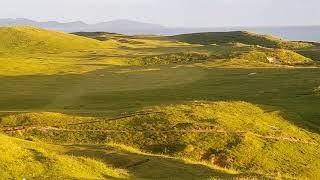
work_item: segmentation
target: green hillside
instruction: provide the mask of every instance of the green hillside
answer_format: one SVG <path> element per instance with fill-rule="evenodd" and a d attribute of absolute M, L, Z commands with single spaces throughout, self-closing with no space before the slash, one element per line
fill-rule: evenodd
<path fill-rule="evenodd" d="M 232 32 L 213 32 L 201 33 L 185 34 L 168 37 L 172 39 L 193 44 L 200 44 L 205 45 L 216 44 L 221 45 L 219 44 L 236 43 L 241 43 L 251 45 L 257 45 L 265 47 L 274 48 L 289 48 L 294 49 L 307 47 L 312 46 L 312 44 L 301 42 L 291 42 L 283 40 L 279 38 L 267 35 L 262 35 L 254 33 L 243 31 L 236 31 Z"/>
<path fill-rule="evenodd" d="M 101 47 L 101 45 L 98 41 L 90 39 L 64 33 L 46 30 L 32 27 L 24 27 L 19 26 L 15 27 L 0 27 L 0 52 L 5 53 L 13 52 L 16 53 L 39 52 L 43 53 L 45 52 L 49 53 L 49 52 L 53 53 L 57 52 L 93 48 Z"/>
<path fill-rule="evenodd" d="M 102 179 L 107 177 L 118 178 L 124 178 L 128 176 L 124 170 L 118 170 L 100 162 L 86 157 L 77 157 L 64 152 L 67 149 L 62 146 L 58 146 L 37 142 L 30 142 L 9 137 L 0 134 L 0 149 L 2 154 L 0 157 L 0 175 L 1 179 L 24 179 L 22 178 L 31 179 L 31 178 L 40 179 L 52 178 L 59 179 Z"/>
<path fill-rule="evenodd" d="M 121 145 L 112 144 L 108 145 L 54 145 L 48 144 L 38 141 L 33 142 L 29 140 L 22 140 L 6 136 L 0 134 L 0 149 L 2 153 L 0 157 L 0 177 L 3 179 L 49 179 L 140 179 L 166 179 L 174 177 L 176 179 L 188 179 L 201 178 L 205 179 L 214 178 L 219 178 L 242 177 L 237 172 L 229 171 L 201 163 L 191 162 L 193 161 L 143 153 L 135 149 Z"/>
<path fill-rule="evenodd" d="M 70 116 L 56 113 L 41 113 L 21 114 L 17 116 L 8 116 L 2 118 L 1 126 L 24 127 L 18 135 L 13 129 L 13 135 L 20 137 L 34 137 L 57 143 L 119 143 L 135 147 L 151 153 L 164 154 L 176 157 L 192 159 L 196 161 L 205 161 L 221 168 L 235 169 L 248 174 L 260 174 L 276 176 L 319 178 L 320 154 L 318 150 L 320 143 L 320 136 L 298 127 L 288 121 L 277 112 L 268 112 L 258 106 L 243 102 L 211 102 L 201 101 L 175 105 L 151 107 L 143 111 L 110 120 L 103 118 Z"/>
<path fill-rule="evenodd" d="M 183 64 L 207 63 L 218 62 L 222 60 L 228 62 L 236 60 L 239 61 L 238 66 L 241 66 L 241 62 L 247 61 L 250 63 L 242 63 L 243 66 L 246 65 L 261 67 L 276 65 L 309 65 L 314 63 L 313 60 L 297 53 L 291 50 L 281 49 L 276 49 L 261 47 L 246 45 L 223 45 L 218 47 L 214 46 L 208 46 L 201 48 L 197 48 L 189 49 L 183 52 L 177 52 L 166 54 L 150 55 L 136 58 L 130 62 L 131 64 L 140 65 Z M 224 64 L 227 66 L 227 63 Z M 220 63 L 216 63 L 217 65 Z"/>
<path fill-rule="evenodd" d="M 140 52 L 142 50 L 147 52 L 129 62 L 129 64 L 138 65 L 184 64 L 203 63 L 218 59 L 239 59 L 249 61 L 252 66 L 270 66 L 270 64 L 287 65 L 299 65 L 312 64 L 314 57 L 309 56 L 305 57 L 299 53 L 315 46 L 315 43 L 286 41 L 276 37 L 240 31 L 234 32 L 222 32 L 202 33 L 186 34 L 168 37 L 158 36 L 131 36 L 113 33 L 95 32 L 83 32 L 75 33 L 73 34 L 103 41 L 115 41 L 125 47 L 138 49 Z M 150 55 L 147 49 L 151 50 Z M 180 43 L 191 43 L 189 44 L 182 44 Z M 200 44 L 204 46 L 195 45 L 197 44 Z M 154 49 L 156 45 L 158 49 Z M 180 48 L 172 48 L 177 46 Z M 159 52 L 156 54 L 153 52 Z"/>

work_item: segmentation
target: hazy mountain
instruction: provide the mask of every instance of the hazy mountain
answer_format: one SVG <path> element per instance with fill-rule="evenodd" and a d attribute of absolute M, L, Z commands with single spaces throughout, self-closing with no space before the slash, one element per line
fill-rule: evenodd
<path fill-rule="evenodd" d="M 68 32 L 78 32 L 82 31 L 87 32 L 99 31 L 120 33 L 127 34 L 150 34 L 171 35 L 200 32 L 217 32 L 234 31 L 243 30 L 250 31 L 278 36 L 286 39 L 295 40 L 320 41 L 320 26 L 295 26 L 273 27 L 232 27 L 210 28 L 173 28 L 167 27 L 160 25 L 127 20 L 117 20 L 105 22 L 94 24 L 89 24 L 79 21 L 64 23 L 54 21 L 40 22 L 22 18 L 18 18 L 16 19 L 0 19 L 0 26 L 23 25 L 27 25 L 50 29 L 63 31 Z"/>
<path fill-rule="evenodd" d="M 27 19 L 22 18 L 18 18 L 16 19 L 0 19 L 0 26 L 11 26 L 20 25 L 33 26 L 50 29 L 57 30 L 59 30 L 69 32 L 87 30 L 85 29 L 89 27 L 89 25 L 83 22 L 79 21 L 64 23 L 62 23 L 55 21 L 39 22 Z"/>
<path fill-rule="evenodd" d="M 83 22 L 79 21 L 64 23 L 57 22 L 55 21 L 39 22 L 27 19 L 21 18 L 15 19 L 0 19 L 0 26 L 24 25 L 33 26 L 50 29 L 63 31 L 68 32 L 91 31 L 99 31 L 112 32 L 128 34 L 146 34 L 144 33 L 153 34 L 159 34 L 163 32 L 167 33 L 167 28 L 163 26 L 149 23 L 144 23 L 135 21 L 125 20 L 117 20 L 105 22 L 94 24 L 87 24 Z"/>

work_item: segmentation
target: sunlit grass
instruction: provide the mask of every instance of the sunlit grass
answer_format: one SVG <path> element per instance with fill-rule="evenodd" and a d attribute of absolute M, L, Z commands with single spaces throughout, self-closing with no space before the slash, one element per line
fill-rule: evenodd
<path fill-rule="evenodd" d="M 0 161 L 0 177 L 5 179 L 8 178 L 22 179 L 37 178 L 57 178 L 61 179 L 68 178 L 102 179 L 107 177 L 120 178 L 126 178 L 127 174 L 124 171 L 111 168 L 100 162 L 88 158 L 80 157 L 76 157 L 59 153 L 63 147 L 45 144 L 38 142 L 29 142 L 12 138 L 6 136 L 0 135 L 0 148 L 1 152 Z"/>

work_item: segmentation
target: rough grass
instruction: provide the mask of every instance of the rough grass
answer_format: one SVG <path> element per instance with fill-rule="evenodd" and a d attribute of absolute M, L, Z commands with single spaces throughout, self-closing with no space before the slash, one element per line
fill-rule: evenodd
<path fill-rule="evenodd" d="M 210 58 L 208 54 L 202 53 L 190 52 L 192 53 L 185 53 L 167 54 L 163 54 L 155 56 L 147 56 L 140 58 L 136 59 L 129 63 L 140 65 L 158 65 L 177 64 L 187 64 L 202 63 L 208 61 L 209 57 Z"/>
<path fill-rule="evenodd" d="M 246 177 L 236 172 L 216 167 L 203 163 L 196 162 L 159 155 L 154 155 L 142 152 L 133 148 L 122 145 L 113 144 L 105 146 L 106 145 L 50 145 L 37 140 L 33 142 L 14 138 L 3 135 L 0 135 L 0 149 L 2 154 L 0 157 L 0 178 L 5 179 L 20 179 L 24 178 L 29 179 L 104 179 L 164 179 L 172 178 L 179 179 L 187 179 L 202 178 L 200 179 L 217 178 Z M 245 175 L 254 177 L 257 175 Z"/>
<path fill-rule="evenodd" d="M 267 60 L 268 57 L 274 58 L 278 64 L 303 65 L 312 63 L 312 60 L 289 50 L 270 49 L 257 46 L 253 46 L 260 43 L 259 38 L 255 39 L 250 39 L 251 36 L 259 36 L 254 34 L 246 33 L 250 37 L 241 37 L 250 40 L 247 45 L 241 41 L 229 44 L 224 43 L 216 45 L 199 46 L 175 41 L 162 37 L 136 36 L 128 36 L 116 34 L 96 33 L 76 33 L 80 36 L 30 27 L 8 27 L 6 28 L 0 28 L 0 74 L 12 76 L 21 75 L 44 74 L 48 75 L 57 74 L 80 74 L 114 66 L 151 65 L 204 63 L 214 60 L 220 59 L 231 61 L 234 59 L 241 59 L 248 60 L 251 67 L 260 67 L 261 63 L 270 64 L 276 64 Z M 107 40 L 99 41 L 94 38 L 97 36 L 106 36 Z M 301 48 L 296 51 L 302 53 L 311 48 Z M 225 39 L 224 34 L 218 34 L 213 35 Z M 198 37 L 192 34 L 187 36 L 194 37 Z M 249 63 L 241 64 L 247 66 Z M 235 38 L 234 41 L 239 41 Z"/>
<path fill-rule="evenodd" d="M 2 118 L 2 126 L 34 126 L 39 127 L 20 131 L 20 135 L 13 132 L 17 136 L 27 137 L 31 136 L 48 141 L 68 143 L 119 143 L 137 147 L 149 152 L 191 159 L 198 161 L 206 161 L 210 164 L 221 167 L 235 169 L 247 174 L 263 174 L 273 176 L 281 175 L 286 176 L 316 178 L 320 176 L 318 169 L 320 168 L 320 156 L 318 149 L 320 142 L 320 136 L 298 127 L 288 121 L 277 112 L 268 112 L 257 106 L 244 102 L 204 102 L 194 102 L 176 105 L 152 107 L 145 110 L 145 114 L 138 113 L 130 116 L 111 120 L 107 118 L 100 118 L 68 116 L 62 114 L 46 113 L 36 113 L 15 115 Z"/>
<path fill-rule="evenodd" d="M 276 37 L 266 35 L 262 35 L 249 32 L 241 31 L 236 31 L 234 32 L 213 32 L 203 33 L 185 34 L 173 36 L 169 37 L 169 38 L 184 42 L 190 43 L 193 44 L 200 44 L 205 45 L 216 44 L 239 43 L 253 45 L 259 45 L 264 47 L 275 48 L 281 48 L 298 49 L 312 46 L 312 44 L 301 42 L 289 42 Z"/>
<path fill-rule="evenodd" d="M 31 27 L 2 27 L 0 30 L 0 51 L 8 53 L 8 52 L 17 53 L 38 52 L 45 53 L 43 52 L 50 53 L 54 53 L 64 51 L 72 50 L 94 48 L 98 48 L 102 45 L 96 41 L 91 39 L 63 33 L 52 31 L 45 30 Z"/>
<path fill-rule="evenodd" d="M 89 158 L 81 157 L 76 157 L 71 155 L 60 153 L 63 147 L 50 145 L 38 142 L 29 142 L 2 135 L 0 135 L 0 148 L 1 152 L 0 161 L 0 178 L 5 179 L 21 179 L 25 178 L 28 179 L 32 178 L 39 179 L 53 178 L 58 179 L 93 179 L 116 178 L 124 178 L 128 177 L 125 171 L 112 168 L 101 162 Z"/>
<path fill-rule="evenodd" d="M 290 50 L 278 49 L 274 50 L 266 49 L 261 51 L 257 50 L 251 51 L 247 53 L 242 54 L 240 57 L 242 59 L 249 60 L 255 62 L 259 62 L 275 64 L 294 65 L 296 65 L 303 64 L 301 65 L 310 64 L 314 61 Z"/>

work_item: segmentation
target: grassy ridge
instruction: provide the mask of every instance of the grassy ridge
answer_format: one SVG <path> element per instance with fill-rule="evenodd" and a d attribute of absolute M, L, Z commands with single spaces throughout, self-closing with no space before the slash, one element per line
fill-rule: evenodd
<path fill-rule="evenodd" d="M 256 34 L 247 32 L 238 31 L 236 32 L 199 33 L 179 35 L 170 37 L 148 36 L 130 36 L 118 34 L 98 32 L 94 33 L 75 33 L 75 34 L 103 41 L 114 40 L 126 47 L 131 48 L 144 48 L 151 47 L 153 43 L 158 43 L 162 44 L 162 49 L 161 54 L 144 55 L 143 57 L 135 58 L 131 64 L 140 65 L 169 64 L 186 64 L 203 62 L 214 59 L 243 59 L 252 61 L 252 65 L 256 63 L 259 67 L 259 63 L 276 64 L 288 64 L 292 65 L 305 64 L 309 64 L 313 61 L 291 50 L 297 49 L 300 50 L 313 47 L 315 44 L 304 42 L 295 42 L 282 40 L 282 39 L 270 36 Z M 167 47 L 172 47 L 167 43 L 171 41 L 176 41 L 176 45 L 180 45 L 179 50 L 171 53 L 167 53 L 173 50 Z M 189 44 L 179 44 L 182 42 L 191 43 Z M 190 44 L 200 44 L 205 46 L 193 45 Z M 151 49 L 151 53 L 156 50 Z M 272 61 L 267 59 L 275 59 Z"/>
<path fill-rule="evenodd" d="M 0 177 L 5 179 L 10 178 L 20 179 L 24 178 L 31 179 L 88 179 L 165 179 L 174 177 L 176 179 L 188 179 L 201 178 L 205 179 L 214 178 L 243 177 L 236 172 L 229 171 L 202 163 L 197 163 L 187 160 L 172 158 L 165 156 L 155 155 L 144 153 L 132 148 L 126 146 L 113 144 L 109 145 L 53 145 L 44 143 L 40 141 L 31 142 L 30 139 L 27 141 L 5 136 L 0 134 L 0 149 L 3 154 L 0 158 Z"/>
<path fill-rule="evenodd" d="M 287 48 L 292 49 L 303 48 L 312 46 L 312 44 L 310 44 L 302 42 L 289 42 L 276 37 L 266 35 L 262 35 L 249 32 L 241 31 L 236 31 L 232 32 L 215 32 L 201 33 L 185 34 L 168 37 L 179 41 L 195 44 L 200 44 L 205 45 L 216 44 L 221 45 L 219 44 L 236 43 L 241 43 L 251 45 L 257 45 L 270 48 Z"/>
<path fill-rule="evenodd" d="M 2 153 L 0 157 L 0 177 L 6 179 L 14 178 L 15 179 L 30 178 L 43 179 L 47 178 L 68 179 L 80 179 L 78 178 L 100 179 L 109 177 L 118 178 L 124 178 L 128 176 L 125 171 L 114 169 L 98 161 L 83 157 L 77 157 L 70 155 L 61 153 L 63 146 L 56 146 L 38 142 L 39 143 L 30 142 L 9 137 L 0 134 L 0 149 Z"/>
<path fill-rule="evenodd" d="M 5 75 L 11 75 L 54 74 L 80 74 L 112 66 L 135 65 L 180 64 L 187 64 L 211 62 L 215 60 L 224 60 L 229 61 L 223 65 L 228 66 L 235 59 L 242 59 L 251 63 L 237 63 L 237 66 L 263 66 L 280 65 L 284 64 L 289 65 L 308 65 L 313 63 L 313 61 L 290 50 L 282 50 L 255 46 L 255 42 L 253 39 L 250 45 L 238 43 L 200 46 L 181 42 L 163 37 L 139 36 L 128 36 L 116 34 L 96 33 L 83 33 L 76 35 L 68 34 L 29 27 L 11 27 L 7 28 L 0 28 L 0 63 L 0 74 Z M 96 40 L 97 37 L 105 37 L 107 40 Z M 190 34 L 190 38 L 198 35 Z M 302 53 L 304 48 L 297 51 Z M 222 66 L 218 61 L 217 65 Z M 221 38 L 225 37 L 221 34 Z"/>
<path fill-rule="evenodd" d="M 54 53 L 67 51 L 74 50 L 96 48 L 103 47 L 98 41 L 87 38 L 82 37 L 53 31 L 46 30 L 30 27 L 17 27 L 4 27 L 0 28 L 0 51 L 3 53 L 7 53 L 11 52 L 20 53 L 36 52 L 47 53 Z"/>
<path fill-rule="evenodd" d="M 320 178 L 318 170 L 320 166 L 319 162 L 320 156 L 318 149 L 320 142 L 320 136 L 309 132 L 292 124 L 276 112 L 266 112 L 258 106 L 243 102 L 207 102 L 203 101 L 174 105 L 148 108 L 144 113 L 139 113 L 112 120 L 103 118 L 68 116 L 55 113 L 34 113 L 9 116 L 2 118 L 1 126 L 33 126 L 34 128 L 22 130 L 19 136 L 26 137 L 32 136 L 47 141 L 67 143 L 118 143 L 130 145 L 149 152 L 191 159 L 198 161 L 206 161 L 220 167 L 235 169 L 247 173 L 276 175 L 315 178 Z"/>

